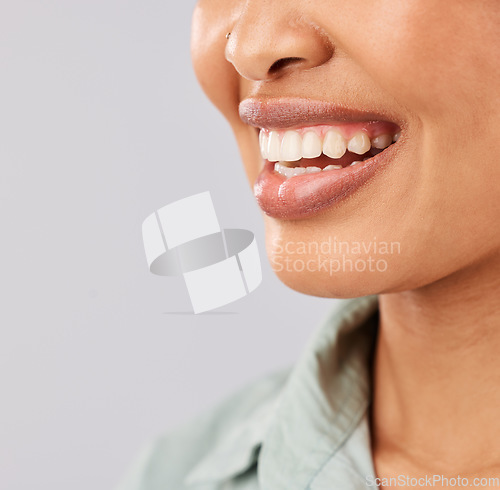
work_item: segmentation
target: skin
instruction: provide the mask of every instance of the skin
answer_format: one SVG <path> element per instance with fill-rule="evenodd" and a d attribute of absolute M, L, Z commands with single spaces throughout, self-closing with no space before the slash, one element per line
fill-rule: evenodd
<path fill-rule="evenodd" d="M 267 251 L 272 265 L 288 257 L 276 251 L 275 242 L 324 242 L 333 237 L 346 241 L 398 243 L 400 252 L 382 257 L 388 264 L 385 272 L 345 272 L 275 270 L 282 281 L 295 290 L 317 296 L 341 298 L 380 294 L 380 328 L 374 365 L 374 398 L 372 410 L 372 435 L 375 466 L 378 476 L 441 474 L 453 476 L 500 476 L 500 420 L 496 414 L 499 404 L 500 352 L 500 163 L 495 151 L 500 145 L 500 5 L 497 0 L 420 0 L 367 2 L 363 0 L 200 0 L 193 16 L 192 54 L 195 70 L 204 91 L 229 121 L 236 137 L 250 185 L 254 184 L 262 165 L 256 129 L 243 124 L 238 115 L 238 103 L 249 97 L 295 97 L 331 101 L 357 109 L 382 110 L 403 123 L 396 160 L 348 198 L 311 217 L 298 220 L 280 220 L 265 216 Z M 369 260 L 369 254 L 347 254 L 347 260 Z M 315 259 L 313 253 L 300 255 L 301 260 Z M 269 69 L 280 59 L 279 69 Z"/>

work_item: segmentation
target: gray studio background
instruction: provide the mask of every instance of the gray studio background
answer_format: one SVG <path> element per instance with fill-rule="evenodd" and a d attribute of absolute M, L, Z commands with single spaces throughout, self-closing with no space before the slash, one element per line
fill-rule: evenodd
<path fill-rule="evenodd" d="M 146 268 L 140 225 L 146 216 L 166 203 L 210 189 L 223 227 L 243 227 L 255 231 L 264 258 L 262 220 L 247 183 L 229 127 L 198 89 L 189 58 L 190 17 L 195 1 L 145 0 L 2 0 L 0 16 L 0 211 L 1 215 L 0 402 L 0 488 L 8 490 L 108 490 L 116 484 L 143 443 L 199 413 L 254 378 L 292 363 L 332 302 L 298 295 L 281 285 L 264 262 L 264 283 L 255 293 L 210 315 L 167 314 L 191 309 L 182 280 L 152 276 Z"/>

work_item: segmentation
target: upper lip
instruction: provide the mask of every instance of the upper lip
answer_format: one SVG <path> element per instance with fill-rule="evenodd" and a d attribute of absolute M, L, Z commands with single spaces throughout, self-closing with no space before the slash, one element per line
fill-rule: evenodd
<path fill-rule="evenodd" d="M 307 125 L 379 121 L 393 122 L 402 126 L 402 122 L 397 120 L 396 116 L 388 114 L 383 109 L 378 111 L 354 109 L 341 104 L 309 99 L 284 97 L 278 98 L 246 98 L 239 105 L 239 116 L 245 124 L 259 128 L 264 128 L 273 130 L 298 128 Z"/>

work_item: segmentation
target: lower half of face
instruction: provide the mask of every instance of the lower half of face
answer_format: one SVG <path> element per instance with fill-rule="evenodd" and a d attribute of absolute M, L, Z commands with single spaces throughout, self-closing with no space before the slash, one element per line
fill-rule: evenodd
<path fill-rule="evenodd" d="M 217 85 L 208 80 L 215 70 L 198 63 L 198 75 L 210 96 L 229 119 L 236 135 L 249 180 L 265 217 L 267 254 L 275 272 L 285 284 L 299 291 L 324 297 L 349 297 L 421 288 L 488 261 L 497 261 L 500 254 L 500 162 L 495 153 L 500 141 L 500 41 L 490 42 L 495 23 L 500 20 L 500 11 L 494 2 L 470 2 L 450 14 L 443 2 L 424 0 L 409 2 L 386 1 L 374 8 L 355 9 L 360 1 L 336 3 L 334 16 L 330 2 L 318 1 L 313 9 L 292 1 L 279 10 L 266 12 L 270 32 L 280 32 L 275 24 L 302 10 L 302 16 L 323 32 L 317 43 L 327 41 L 333 48 L 331 57 L 301 70 L 301 63 L 288 63 L 283 72 L 246 76 L 245 58 L 233 57 L 231 70 L 227 69 Z M 233 48 L 254 54 L 259 45 L 243 22 L 257 22 L 259 10 L 243 10 L 227 21 L 236 38 Z M 315 32 L 295 28 L 297 59 L 308 59 L 303 37 Z M 293 38 L 286 46 L 293 61 Z M 213 62 L 222 56 L 214 45 Z M 285 58 L 281 52 L 276 52 L 276 61 Z M 210 15 L 210 2 L 206 3 L 206 15 Z M 269 50 L 260 49 L 269 58 Z"/>

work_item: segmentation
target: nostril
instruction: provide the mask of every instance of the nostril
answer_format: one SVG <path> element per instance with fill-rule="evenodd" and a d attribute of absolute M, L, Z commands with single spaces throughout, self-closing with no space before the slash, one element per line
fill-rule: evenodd
<path fill-rule="evenodd" d="M 278 72 L 291 65 L 297 64 L 305 60 L 302 59 L 304 58 L 296 57 L 286 57 L 280 59 L 273 63 L 271 67 L 270 66 L 268 74 L 275 74 Z"/>

